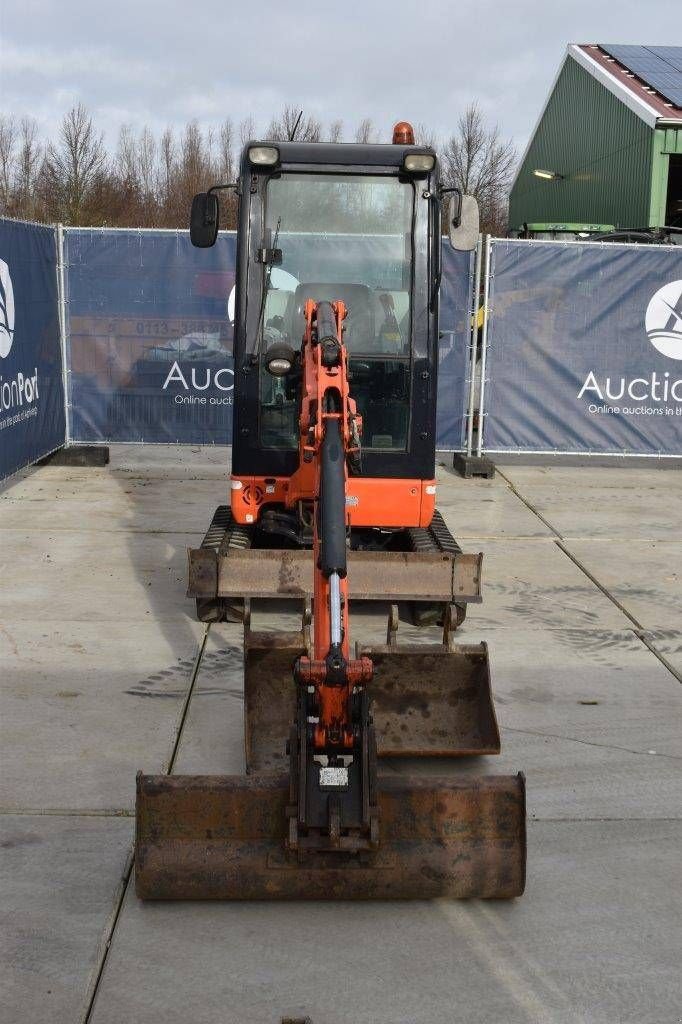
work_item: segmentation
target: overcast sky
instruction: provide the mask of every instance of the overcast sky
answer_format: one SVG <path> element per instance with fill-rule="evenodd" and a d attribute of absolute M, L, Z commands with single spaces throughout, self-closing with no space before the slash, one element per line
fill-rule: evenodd
<path fill-rule="evenodd" d="M 44 135 L 50 134 L 66 109 L 80 99 L 89 109 L 113 146 L 120 124 L 149 125 L 158 130 L 196 118 L 203 124 L 218 124 L 227 114 L 237 122 L 251 114 L 261 128 L 288 101 L 327 122 L 340 117 L 349 129 L 366 116 L 387 132 L 397 118 L 425 124 L 446 135 L 467 103 L 473 99 L 522 149 L 536 119 L 568 42 L 682 44 L 679 0 L 568 0 L 564 3 L 518 0 L 504 3 L 499 0 L 421 0 L 337 0 L 261 0 L 250 5 L 229 0 L 59 0 L 0 0 L 0 112 L 36 117 Z"/>

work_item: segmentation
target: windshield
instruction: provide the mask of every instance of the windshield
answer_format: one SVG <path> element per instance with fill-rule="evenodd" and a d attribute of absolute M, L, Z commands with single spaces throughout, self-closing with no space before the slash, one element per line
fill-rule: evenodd
<path fill-rule="evenodd" d="M 406 448 L 409 419 L 409 386 L 410 378 L 413 185 L 394 176 L 287 174 L 269 179 L 266 196 L 264 248 L 279 250 L 273 262 L 264 268 L 264 299 L 258 341 L 261 354 L 281 340 L 299 349 L 304 331 L 303 311 L 306 300 L 342 300 L 347 308 L 344 338 L 350 356 L 351 390 L 364 420 L 364 447 Z M 296 401 L 286 399 L 286 386 L 261 370 L 261 443 L 268 447 L 294 447 L 297 442 Z"/>

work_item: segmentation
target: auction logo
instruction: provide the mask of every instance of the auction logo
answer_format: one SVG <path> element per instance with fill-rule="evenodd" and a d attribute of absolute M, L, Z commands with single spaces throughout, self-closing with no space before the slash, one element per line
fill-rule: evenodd
<path fill-rule="evenodd" d="M 15 312 L 13 287 L 7 263 L 0 259 L 0 358 L 5 358 L 10 352 L 14 338 Z"/>
<path fill-rule="evenodd" d="M 658 290 L 652 297 L 648 305 L 645 318 L 645 326 L 650 342 L 662 354 L 670 358 L 682 360 L 682 279 L 667 284 Z"/>

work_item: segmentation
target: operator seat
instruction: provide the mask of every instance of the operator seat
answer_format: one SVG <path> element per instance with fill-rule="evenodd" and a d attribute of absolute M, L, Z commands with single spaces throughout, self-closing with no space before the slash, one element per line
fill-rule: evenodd
<path fill-rule="evenodd" d="M 371 352 L 376 343 L 376 335 L 374 309 L 374 295 L 371 289 L 364 284 L 346 283 L 305 282 L 298 284 L 287 308 L 287 322 L 289 326 L 289 335 L 292 344 L 299 344 L 305 330 L 304 306 L 307 299 L 312 299 L 317 302 L 342 300 L 348 310 L 345 325 L 344 340 L 349 352 Z"/>

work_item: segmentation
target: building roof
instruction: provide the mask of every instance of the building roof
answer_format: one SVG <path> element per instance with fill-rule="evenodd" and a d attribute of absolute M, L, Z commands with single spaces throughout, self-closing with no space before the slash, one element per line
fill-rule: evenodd
<path fill-rule="evenodd" d="M 600 47 L 615 61 L 627 68 L 651 91 L 659 94 L 678 107 L 682 106 L 682 47 L 668 46 L 660 47 L 611 44 L 601 43 Z"/>
<path fill-rule="evenodd" d="M 570 44 L 567 53 L 652 128 L 661 121 L 682 122 L 682 47 L 602 44 Z"/>
<path fill-rule="evenodd" d="M 669 126 L 682 128 L 682 46 L 637 46 L 592 43 L 588 44 L 569 44 L 550 88 L 517 167 L 512 184 L 513 190 L 564 66 L 569 57 L 574 60 L 652 128 Z M 655 79 L 658 86 L 667 90 L 665 95 L 648 79 Z M 638 73 L 623 62 L 627 59 L 630 64 L 639 68 Z M 667 93 L 675 94 L 676 100 L 668 97 Z M 616 51 L 622 59 L 616 59 Z"/>

